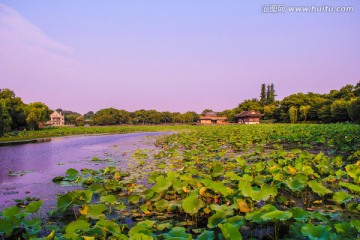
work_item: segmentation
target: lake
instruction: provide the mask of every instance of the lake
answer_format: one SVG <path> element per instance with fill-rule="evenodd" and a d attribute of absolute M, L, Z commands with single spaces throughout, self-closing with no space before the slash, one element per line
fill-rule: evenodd
<path fill-rule="evenodd" d="M 166 134 L 168 133 L 161 132 L 155 133 L 139 133 L 112 135 L 63 137 L 53 138 L 46 142 L 21 144 L 0 147 L 0 209 L 14 205 L 13 199 L 22 199 L 26 197 L 36 197 L 44 200 L 44 207 L 48 209 L 55 205 L 56 193 L 64 193 L 75 187 L 64 187 L 52 182 L 52 179 L 56 176 L 64 176 L 67 169 L 74 168 L 80 171 L 83 168 L 97 169 L 108 165 L 117 166 L 123 169 L 127 168 L 133 152 L 139 148 L 154 149 L 155 136 Z M 91 161 L 95 157 L 105 161 Z"/>

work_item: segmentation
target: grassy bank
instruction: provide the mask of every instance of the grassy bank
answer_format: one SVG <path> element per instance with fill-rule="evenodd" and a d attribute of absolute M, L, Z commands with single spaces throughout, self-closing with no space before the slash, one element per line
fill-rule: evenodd
<path fill-rule="evenodd" d="M 15 131 L 8 133 L 4 136 L 0 138 L 0 143 L 26 141 L 41 138 L 46 138 L 63 136 L 67 136 L 89 134 L 120 134 L 140 132 L 148 132 L 171 131 L 182 131 L 194 128 L 194 126 L 186 125 L 144 125 L 140 126 L 128 125 L 121 125 L 117 126 L 102 126 L 80 127 L 58 127 L 46 128 L 35 131 Z"/>

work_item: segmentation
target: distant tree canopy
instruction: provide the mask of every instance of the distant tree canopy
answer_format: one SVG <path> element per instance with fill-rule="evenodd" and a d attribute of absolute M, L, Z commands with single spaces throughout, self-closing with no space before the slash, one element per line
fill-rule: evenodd
<path fill-rule="evenodd" d="M 38 102 L 31 103 L 27 105 L 23 103 L 20 97 L 17 97 L 13 91 L 9 89 L 0 89 L 0 136 L 12 130 L 21 130 L 26 128 L 31 129 L 38 129 L 39 123 L 44 123 L 48 120 L 50 111 L 48 107 L 44 103 Z"/>
<path fill-rule="evenodd" d="M 260 93 L 260 100 L 255 98 L 241 102 L 237 107 L 219 112 L 218 116 L 227 116 L 230 122 L 235 120 L 234 116 L 243 111 L 255 110 L 263 113 L 265 119 L 273 119 L 279 122 L 290 122 L 305 121 L 329 123 L 332 122 L 360 122 L 360 82 L 354 86 L 349 84 L 343 87 L 339 90 L 331 90 L 328 94 L 306 93 L 291 94 L 280 101 L 275 100 L 276 97 L 274 84 L 266 85 L 262 83 Z M 100 109 L 95 113 L 90 111 L 83 116 L 76 112 L 56 109 L 64 114 L 66 123 L 81 126 L 87 123 L 98 125 L 133 124 L 157 124 L 180 123 L 191 123 L 199 121 L 200 115 L 192 111 L 184 113 L 174 112 L 159 112 L 155 110 L 146 110 L 142 109 L 134 112 L 130 112 L 113 108 Z M 49 115 L 52 111 L 43 103 L 37 102 L 26 104 L 9 89 L 0 89 L 0 137 L 11 130 L 38 129 L 40 123 L 44 123 L 49 119 Z M 205 115 L 209 112 L 214 112 L 210 109 L 206 109 L 200 114 Z"/>

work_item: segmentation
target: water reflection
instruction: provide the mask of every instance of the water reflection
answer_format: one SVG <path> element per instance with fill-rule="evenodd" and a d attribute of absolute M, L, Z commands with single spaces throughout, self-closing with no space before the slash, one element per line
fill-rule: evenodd
<path fill-rule="evenodd" d="M 144 142 L 147 136 L 153 136 L 165 133 L 137 133 L 135 134 L 109 135 L 101 136 L 86 136 L 70 137 L 54 138 L 49 142 L 35 143 L 0 147 L 0 206 L 14 198 L 21 198 L 26 196 L 27 192 L 35 192 L 46 197 L 46 192 L 51 192 L 57 187 L 51 181 L 53 177 L 64 174 L 66 170 L 71 167 L 79 170 L 84 167 L 91 168 L 98 168 L 102 166 L 90 160 L 94 157 L 98 157 L 103 160 L 105 156 L 109 157 L 119 165 L 123 167 L 127 167 L 126 158 L 123 153 L 127 151 L 133 151 L 140 147 L 145 147 Z M 9 176 L 9 172 L 21 174 L 31 169 L 31 173 L 26 173 L 22 176 Z M 45 188 L 40 191 L 39 188 Z"/>

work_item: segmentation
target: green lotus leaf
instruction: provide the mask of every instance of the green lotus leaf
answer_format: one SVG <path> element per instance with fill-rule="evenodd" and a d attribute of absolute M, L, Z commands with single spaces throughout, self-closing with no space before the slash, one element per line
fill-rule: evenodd
<path fill-rule="evenodd" d="M 115 208 L 120 211 L 122 211 L 126 209 L 126 207 L 122 201 L 120 204 L 119 202 L 118 206 L 117 204 Z"/>
<path fill-rule="evenodd" d="M 271 186 L 263 185 L 260 190 L 257 191 L 250 187 L 243 189 L 242 192 L 243 196 L 248 197 L 256 201 L 264 201 L 268 200 L 271 196 L 275 196 L 278 194 L 276 186 Z"/>
<path fill-rule="evenodd" d="M 295 222 L 291 224 L 289 230 L 289 234 L 291 237 L 291 239 L 304 239 L 304 238 L 301 232 L 301 228 L 306 224 L 299 222 Z"/>
<path fill-rule="evenodd" d="M 339 204 L 344 203 L 342 202 L 346 202 L 353 198 L 353 196 L 343 191 L 339 191 L 341 192 L 336 192 L 333 196 L 333 201 L 334 201 Z"/>
<path fill-rule="evenodd" d="M 308 213 L 311 219 L 315 219 L 319 220 L 323 222 L 327 222 L 328 220 L 321 212 L 315 211 L 312 211 L 308 212 Z"/>
<path fill-rule="evenodd" d="M 234 215 L 234 209 L 237 209 L 237 206 L 235 205 L 231 205 L 229 206 L 225 204 L 219 205 L 215 204 L 211 204 L 213 205 L 210 205 L 210 208 L 215 211 L 217 212 L 220 211 L 224 211 L 226 215 L 226 216 L 230 216 Z"/>
<path fill-rule="evenodd" d="M 325 226 L 321 225 L 315 226 L 312 224 L 307 224 L 303 226 L 302 225 L 301 231 L 302 235 L 309 238 L 311 240 L 325 240 L 329 239 L 330 233 L 331 228 L 329 226 Z"/>
<path fill-rule="evenodd" d="M 290 219 L 292 216 L 293 215 L 292 212 L 276 210 L 271 212 L 263 214 L 261 217 L 262 220 L 267 221 L 273 220 L 278 221 L 282 221 Z"/>
<path fill-rule="evenodd" d="M 212 167 L 211 174 L 212 177 L 216 177 L 220 176 L 224 174 L 224 170 L 223 166 L 219 163 L 216 164 Z"/>
<path fill-rule="evenodd" d="M 131 195 L 128 199 L 128 201 L 132 203 L 133 204 L 137 204 L 141 198 L 141 196 L 137 195 Z"/>
<path fill-rule="evenodd" d="M 110 220 L 100 219 L 102 220 L 97 221 L 96 226 L 100 227 L 104 230 L 111 233 L 116 236 L 121 234 L 121 230 L 119 225 L 115 222 Z"/>
<path fill-rule="evenodd" d="M 233 225 L 229 223 L 225 223 L 223 224 L 219 224 L 219 228 L 220 228 L 224 238 L 227 240 L 242 240 L 242 236 L 237 226 Z"/>
<path fill-rule="evenodd" d="M 199 210 L 199 209 L 203 207 L 204 205 L 203 201 L 195 196 L 190 196 L 186 198 L 185 198 L 182 203 L 182 207 L 185 212 L 191 214 L 196 214 Z"/>
<path fill-rule="evenodd" d="M 158 193 L 161 193 L 168 189 L 172 184 L 172 182 L 167 179 L 163 176 L 159 176 L 157 177 L 156 178 L 156 183 L 154 187 L 153 185 L 153 190 Z"/>
<path fill-rule="evenodd" d="M 152 240 L 155 238 L 152 236 L 150 236 L 143 233 L 136 233 L 132 235 L 129 239 L 130 240 Z"/>
<path fill-rule="evenodd" d="M 309 217 L 308 216 L 307 211 L 304 210 L 300 208 L 296 207 L 289 210 L 292 212 L 293 216 L 294 219 L 298 221 L 307 221 Z"/>
<path fill-rule="evenodd" d="M 5 218 L 7 219 L 11 218 L 20 213 L 21 209 L 20 208 L 16 206 L 11 206 L 13 207 L 9 207 L 5 209 L 4 210 L 1 215 Z"/>
<path fill-rule="evenodd" d="M 138 224 L 134 226 L 129 230 L 128 234 L 131 238 L 132 237 L 136 234 L 143 234 L 147 236 L 153 236 L 153 234 L 151 230 L 152 229 L 148 227 L 148 226 L 144 224 L 138 223 Z"/>
<path fill-rule="evenodd" d="M 234 217 L 227 218 L 225 222 L 228 223 L 229 223 L 235 226 L 240 227 L 244 225 L 245 225 L 245 221 L 244 216 L 232 216 Z"/>
<path fill-rule="evenodd" d="M 172 225 L 171 223 L 161 223 L 163 224 L 158 224 L 157 227 L 158 230 L 162 231 L 166 229 L 171 229 Z"/>
<path fill-rule="evenodd" d="M 93 192 L 89 190 L 76 190 L 70 193 L 69 193 L 72 199 L 72 202 L 75 204 L 80 204 L 87 203 L 89 204 L 91 202 L 92 198 Z"/>
<path fill-rule="evenodd" d="M 221 211 L 218 211 L 208 219 L 208 222 L 207 227 L 211 229 L 216 227 L 226 219 L 226 215 L 224 211 L 220 210 Z"/>
<path fill-rule="evenodd" d="M 4 234 L 6 234 L 4 235 L 11 234 L 13 230 L 13 229 L 17 226 L 12 223 L 13 222 L 7 221 L 5 220 L 0 218 L 0 236 L 2 232 Z"/>
<path fill-rule="evenodd" d="M 227 187 L 221 182 L 217 182 L 210 179 L 203 179 L 201 182 L 207 187 L 211 189 L 216 192 L 220 192 L 225 197 L 232 193 L 234 191 L 231 188 Z"/>
<path fill-rule="evenodd" d="M 116 204 L 117 202 L 116 196 L 114 195 L 108 195 L 104 196 L 101 196 L 100 198 L 100 202 L 106 203 L 112 205 Z"/>
<path fill-rule="evenodd" d="M 345 182 L 340 182 L 340 184 L 339 182 L 340 186 L 346 187 L 348 189 L 352 192 L 359 194 L 360 194 L 360 186 L 353 184 Z"/>
<path fill-rule="evenodd" d="M 168 233 L 164 233 L 162 236 L 166 239 L 171 239 L 176 240 L 174 239 L 181 240 L 188 240 L 192 239 L 192 235 L 187 233 L 186 232 L 184 227 L 173 227 Z"/>
<path fill-rule="evenodd" d="M 316 180 L 312 180 L 308 182 L 308 186 L 312 189 L 312 191 L 320 195 L 320 196 L 324 196 L 326 194 L 332 193 L 332 191 L 328 189 L 324 186 L 323 186 L 321 182 L 317 182 Z"/>
<path fill-rule="evenodd" d="M 75 169 L 73 168 L 69 168 L 68 170 L 67 168 L 66 175 L 66 180 L 73 181 L 77 179 L 78 175 L 79 172 Z"/>
<path fill-rule="evenodd" d="M 197 240 L 211 240 L 215 239 L 215 236 L 213 231 L 210 231 L 204 230 L 204 232 L 199 235 L 196 239 Z"/>
<path fill-rule="evenodd" d="M 41 200 L 37 201 L 30 202 L 27 206 L 26 205 L 25 212 L 33 213 L 39 210 L 39 209 L 42 205 L 43 201 Z"/>
<path fill-rule="evenodd" d="M 183 192 L 182 188 L 183 190 L 183 187 L 187 187 L 188 183 L 184 181 L 182 181 L 178 179 L 176 179 L 175 181 L 174 179 L 173 186 L 174 190 L 179 193 L 182 193 Z"/>
<path fill-rule="evenodd" d="M 238 166 L 242 167 L 246 166 L 246 161 L 243 157 L 239 156 L 238 155 L 235 159 L 236 162 Z"/>
<path fill-rule="evenodd" d="M 170 203 L 166 200 L 162 199 L 162 200 L 155 202 L 154 205 L 159 212 L 164 211 L 168 208 L 169 204 Z"/>
<path fill-rule="evenodd" d="M 242 179 L 240 176 L 233 172 L 226 172 L 225 177 L 229 179 L 234 181 L 238 181 Z"/>
<path fill-rule="evenodd" d="M 336 232 L 342 236 L 343 237 L 347 237 L 351 239 L 356 239 L 357 235 L 357 230 L 349 223 L 344 222 L 342 223 L 334 224 L 334 226 L 336 230 Z"/>
<path fill-rule="evenodd" d="M 151 199 L 154 195 L 155 191 L 151 188 L 147 189 L 143 192 L 143 198 L 147 199 Z"/>
<path fill-rule="evenodd" d="M 63 236 L 68 239 L 81 239 L 79 233 L 78 233 L 79 231 L 88 229 L 90 226 L 90 224 L 84 220 L 76 220 L 78 221 L 74 221 L 67 225 L 66 229 L 65 230 L 66 234 Z"/>
<path fill-rule="evenodd" d="M 358 232 L 360 232 L 360 220 L 354 220 L 356 219 L 350 221 L 351 226 L 352 226 L 357 229 Z"/>
<path fill-rule="evenodd" d="M 253 221 L 257 223 L 261 223 L 265 221 L 260 217 L 263 215 L 270 212 L 277 210 L 278 209 L 274 206 L 270 204 L 267 204 L 262 207 L 259 210 L 247 213 L 246 212 L 245 219 L 249 221 Z"/>
<path fill-rule="evenodd" d="M 102 213 L 106 210 L 106 206 L 103 204 L 90 204 L 88 207 L 87 213 L 86 216 L 88 218 L 97 219 L 101 219 L 99 218 L 104 215 Z"/>
<path fill-rule="evenodd" d="M 286 180 L 282 182 L 291 190 L 294 191 L 301 191 L 305 188 L 307 179 L 308 178 L 304 175 L 298 175 L 293 178 L 286 179 Z"/>

